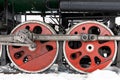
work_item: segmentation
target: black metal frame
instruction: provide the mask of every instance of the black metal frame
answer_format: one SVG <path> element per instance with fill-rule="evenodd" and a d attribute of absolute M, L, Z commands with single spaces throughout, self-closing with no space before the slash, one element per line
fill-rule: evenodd
<path fill-rule="evenodd" d="M 2 45 L 2 53 L 0 59 L 1 66 L 3 66 L 7 64 L 7 60 L 8 56 L 7 58 L 6 46 Z M 5 9 L 4 8 L 5 16 L 5 22 L 4 27 L 8 28 L 8 0 L 5 0 L 4 4 L 5 3 L 4 5 Z"/>

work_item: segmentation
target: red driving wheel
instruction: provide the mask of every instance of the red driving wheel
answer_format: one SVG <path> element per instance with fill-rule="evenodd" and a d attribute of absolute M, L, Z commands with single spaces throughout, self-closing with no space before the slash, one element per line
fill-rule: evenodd
<path fill-rule="evenodd" d="M 8 55 L 10 59 L 14 64 L 17 68 L 25 72 L 41 72 L 49 68 L 55 61 L 57 57 L 58 53 L 58 42 L 56 41 L 34 41 L 36 44 L 36 48 L 25 47 L 19 46 L 8 46 Z M 12 29 L 14 30 L 10 33 L 13 34 L 20 30 L 27 29 L 34 33 L 39 34 L 46 34 L 51 35 L 56 33 L 46 24 L 38 21 L 28 21 L 26 22 L 25 22 L 19 25 L 16 28 Z"/>
<path fill-rule="evenodd" d="M 65 58 L 70 66 L 77 71 L 80 72 L 86 73 L 87 72 L 92 72 L 98 69 L 102 69 L 105 68 L 111 64 L 115 58 L 117 49 L 117 46 L 116 41 L 96 41 L 90 42 L 89 40 L 89 42 L 73 41 L 65 41 L 64 44 L 64 48 L 63 46 Z M 113 35 L 112 31 L 104 25 L 101 23 L 93 21 L 89 21 L 81 23 L 80 23 L 74 26 L 74 27 L 67 33 L 72 35 L 75 34 L 88 34 L 105 35 Z"/>

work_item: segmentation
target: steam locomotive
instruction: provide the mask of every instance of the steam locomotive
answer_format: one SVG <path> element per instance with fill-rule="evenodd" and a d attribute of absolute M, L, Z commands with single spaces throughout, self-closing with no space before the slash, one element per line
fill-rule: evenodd
<path fill-rule="evenodd" d="M 78 72 L 83 73 L 87 73 L 92 72 L 98 69 L 103 69 L 108 67 L 109 66 L 113 66 L 120 67 L 120 48 L 119 50 L 120 44 L 120 27 L 119 25 L 115 23 L 116 19 L 116 17 L 119 17 L 120 13 L 120 1 L 118 0 L 62 0 L 9 0 L 0 0 L 0 66 L 2 67 L 7 65 L 11 68 L 17 71 L 22 72 L 34 73 L 47 71 L 51 66 L 55 64 L 58 65 L 58 70 L 61 71 L 69 70 Z M 27 15 L 32 15 L 41 16 L 42 20 L 42 21 L 31 20 L 27 20 Z M 49 23 L 46 19 L 48 16 L 50 20 L 54 23 Z M 24 14 L 25 21 L 23 22 L 21 21 Z M 10 72 L 9 68 L 7 72 Z"/>

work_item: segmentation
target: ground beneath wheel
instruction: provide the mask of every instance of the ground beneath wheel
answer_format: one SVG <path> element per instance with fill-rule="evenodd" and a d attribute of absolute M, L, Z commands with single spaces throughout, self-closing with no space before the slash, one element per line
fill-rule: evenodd
<path fill-rule="evenodd" d="M 73 74 L 73 73 L 71 74 L 66 72 L 52 73 L 52 72 L 48 74 L 43 73 L 41 74 L 24 74 L 26 73 L 20 74 L 22 73 L 16 74 L 5 74 L 1 73 L 0 76 L 0 80 L 120 80 L 120 69 L 119 69 L 115 67 L 109 67 L 108 69 L 104 70 L 97 70 L 94 72 L 90 73 L 86 75 L 84 74 L 85 75 L 81 74 Z"/>

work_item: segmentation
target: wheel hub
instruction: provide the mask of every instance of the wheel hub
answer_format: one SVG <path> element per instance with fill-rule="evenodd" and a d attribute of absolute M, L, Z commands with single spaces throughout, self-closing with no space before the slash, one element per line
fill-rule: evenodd
<path fill-rule="evenodd" d="M 90 44 L 89 43 L 86 47 L 86 49 L 88 52 L 92 52 L 94 49 L 94 45 Z"/>

